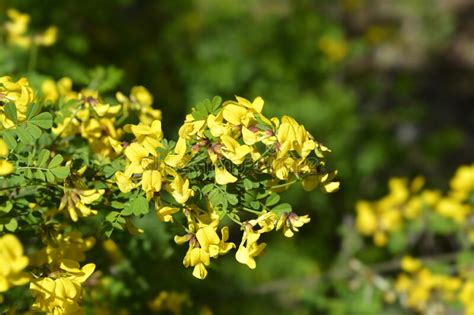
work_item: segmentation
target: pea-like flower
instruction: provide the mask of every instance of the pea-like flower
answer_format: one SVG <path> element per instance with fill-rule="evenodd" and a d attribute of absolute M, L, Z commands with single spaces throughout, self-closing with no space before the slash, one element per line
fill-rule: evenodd
<path fill-rule="evenodd" d="M 24 254 L 23 247 L 19 240 L 13 234 L 6 234 L 0 238 L 0 293 L 8 291 L 11 287 L 26 284 L 30 279 L 29 275 L 25 272 L 23 270 L 28 266 L 29 260 Z"/>
<path fill-rule="evenodd" d="M 0 138 L 0 176 L 5 176 L 10 174 L 14 171 L 14 167 L 13 164 L 6 160 L 2 159 L 8 156 L 8 148 L 5 142 Z"/>
<path fill-rule="evenodd" d="M 56 314 L 67 314 L 79 312 L 81 310 L 79 304 L 82 298 L 82 284 L 91 276 L 95 269 L 95 264 L 87 264 L 82 267 L 76 261 L 70 260 L 63 260 L 60 264 L 59 270 L 53 272 L 48 276 L 35 279 L 30 283 L 30 289 L 35 300 L 32 309 L 39 311 Z"/>
<path fill-rule="evenodd" d="M 90 208 L 89 205 L 95 202 L 104 194 L 105 190 L 103 189 L 89 189 L 85 190 L 73 188 L 65 188 L 65 193 L 61 201 L 58 211 L 67 210 L 66 214 L 67 213 L 73 222 L 78 221 L 79 217 L 85 217 L 94 215 L 98 212 Z"/>

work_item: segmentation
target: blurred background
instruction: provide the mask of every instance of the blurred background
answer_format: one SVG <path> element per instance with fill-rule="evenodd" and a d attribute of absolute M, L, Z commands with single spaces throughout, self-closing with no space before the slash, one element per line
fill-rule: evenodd
<path fill-rule="evenodd" d="M 173 233 L 155 220 L 143 219 L 144 234 L 123 245 L 119 234 L 115 239 L 122 249 L 122 257 L 104 300 L 114 301 L 116 315 L 121 308 L 128 308 L 131 314 L 141 314 L 160 291 L 166 290 L 186 293 L 190 303 L 198 307 L 207 306 L 216 314 L 404 314 L 407 312 L 384 307 L 382 298 L 369 298 L 347 287 L 345 280 L 326 276 L 335 272 L 344 273 L 347 259 L 359 245 L 348 228 L 353 220 L 356 200 L 381 197 L 387 190 L 385 184 L 390 177 L 424 174 L 431 185 L 446 189 L 448 181 L 458 164 L 474 162 L 474 2 L 470 0 L 183 0 L 104 0 L 58 1 L 0 0 L 0 11 L 13 7 L 31 15 L 31 27 L 42 29 L 54 24 L 59 28 L 58 41 L 53 47 L 40 49 L 37 72 L 57 79 L 69 75 L 78 86 L 96 80 L 102 93 L 128 92 L 133 85 L 145 85 L 153 95 L 155 107 L 162 109 L 165 137 L 173 139 L 186 114 L 198 101 L 218 95 L 227 100 L 237 95 L 252 99 L 257 96 L 263 96 L 267 115 L 291 114 L 334 152 L 327 160 L 330 168 L 339 170 L 341 189 L 336 194 L 324 195 L 317 191 L 309 194 L 296 187 L 284 195 L 298 213 L 309 213 L 313 221 L 291 240 L 275 234 L 254 272 L 236 263 L 231 255 L 218 261 L 205 281 L 196 280 L 181 264 L 182 250 L 172 243 Z M 388 257 L 386 249 L 368 248 L 359 257 L 365 261 L 376 262 Z M 20 67 L 1 55 L 0 73 L 11 73 Z"/>

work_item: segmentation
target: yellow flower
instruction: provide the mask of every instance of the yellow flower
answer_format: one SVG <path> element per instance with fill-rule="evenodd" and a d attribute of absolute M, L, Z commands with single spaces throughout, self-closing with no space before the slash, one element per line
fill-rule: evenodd
<path fill-rule="evenodd" d="M 409 278 L 406 274 L 400 274 L 397 278 L 395 282 L 395 289 L 400 292 L 405 292 L 409 290 L 412 285 L 412 281 L 410 276 Z"/>
<path fill-rule="evenodd" d="M 152 198 L 155 193 L 160 191 L 162 186 L 162 176 L 159 170 L 145 170 L 142 175 L 142 188 L 145 192 L 149 200 Z"/>
<path fill-rule="evenodd" d="M 357 216 L 356 221 L 356 226 L 358 231 L 364 235 L 370 235 L 374 234 L 377 229 L 377 218 L 369 202 L 363 201 L 359 201 L 356 205 Z"/>
<path fill-rule="evenodd" d="M 36 266 L 40 266 L 44 264 L 59 264 L 64 259 L 74 260 L 80 262 L 84 261 L 86 257 L 85 252 L 91 249 L 95 245 L 95 241 L 94 237 L 83 238 L 82 234 L 77 231 L 72 231 L 67 233 L 54 235 L 48 241 L 46 247 L 32 255 L 31 264 Z"/>
<path fill-rule="evenodd" d="M 254 232 L 251 226 L 249 226 L 244 228 L 244 233 L 239 247 L 236 253 L 236 259 L 239 263 L 247 265 L 251 269 L 256 269 L 256 262 L 254 258 L 262 253 L 266 245 L 265 243 L 257 244 L 258 239 L 259 239 L 261 234 Z"/>
<path fill-rule="evenodd" d="M 161 121 L 157 120 L 154 120 L 150 127 L 141 123 L 137 125 L 126 125 L 124 129 L 125 131 L 133 133 L 136 139 L 137 143 L 141 145 L 147 152 L 153 156 L 158 156 L 157 148 L 162 147 L 162 143 L 161 142 L 163 138 L 163 134 L 161 126 Z"/>
<path fill-rule="evenodd" d="M 283 214 L 278 221 L 276 228 L 276 230 L 278 230 L 283 229 L 283 233 L 285 237 L 290 237 L 294 236 L 294 232 L 298 232 L 300 227 L 301 227 L 305 224 L 310 222 L 310 217 L 309 219 L 308 215 L 300 216 L 293 212 L 292 212 L 288 214 L 287 213 Z"/>
<path fill-rule="evenodd" d="M 286 156 L 287 157 L 278 158 L 273 161 L 272 166 L 273 169 L 277 178 L 281 180 L 288 180 L 290 173 L 291 173 L 295 170 L 295 166 L 296 162 L 292 157 Z"/>
<path fill-rule="evenodd" d="M 173 180 L 169 186 L 168 185 L 168 190 L 176 201 L 181 204 L 185 204 L 188 199 L 193 196 L 194 196 L 194 191 L 188 187 L 190 184 L 188 179 L 184 179 L 183 177 L 178 174 L 176 174 Z"/>
<path fill-rule="evenodd" d="M 95 215 L 97 212 L 96 210 L 92 210 L 88 205 L 93 203 L 99 199 L 103 195 L 105 191 L 103 188 L 98 190 L 94 189 L 83 190 L 79 189 L 66 189 L 63 197 L 59 206 L 58 211 L 63 211 L 61 210 L 67 209 L 67 213 L 73 222 L 77 222 L 79 217 L 86 217 L 91 215 Z"/>
<path fill-rule="evenodd" d="M 179 208 L 166 206 L 162 207 L 158 205 L 158 202 L 156 205 L 156 214 L 159 219 L 164 222 L 173 222 L 173 217 L 172 215 L 180 211 L 180 209 Z"/>
<path fill-rule="evenodd" d="M 464 165 L 459 167 L 450 182 L 451 194 L 455 199 L 462 201 L 466 199 L 470 193 L 474 191 L 474 164 L 470 165 Z"/>
<path fill-rule="evenodd" d="M 133 183 L 132 179 L 131 178 L 133 174 L 131 168 L 127 168 L 126 172 L 117 171 L 115 174 L 115 182 L 119 188 L 121 192 L 127 193 L 128 192 L 137 187 L 137 184 Z"/>
<path fill-rule="evenodd" d="M 340 182 L 334 181 L 332 181 L 335 176 L 337 175 L 337 171 L 335 171 L 331 173 L 326 173 L 326 174 L 322 176 L 320 180 L 323 192 L 330 193 L 337 191 L 340 187 Z"/>
<path fill-rule="evenodd" d="M 60 264 L 60 271 L 53 273 L 48 277 L 39 278 L 33 280 L 30 285 L 30 289 L 35 300 L 32 306 L 33 310 L 56 314 L 67 314 L 76 313 L 81 311 L 79 304 L 82 298 L 82 285 L 91 275 L 95 268 L 95 264 L 88 264 L 82 267 L 75 261 L 71 260 L 63 260 Z"/>
<path fill-rule="evenodd" d="M 28 14 L 24 14 L 20 12 L 15 9 L 7 9 L 7 14 L 11 21 L 6 23 L 6 27 L 7 31 L 13 33 L 17 34 L 21 34 L 25 33 L 28 29 L 28 25 L 30 21 L 30 17 Z"/>
<path fill-rule="evenodd" d="M 31 44 L 31 40 L 26 34 L 30 20 L 30 16 L 27 14 L 23 14 L 18 11 L 14 9 L 8 9 L 7 14 L 10 20 L 5 23 L 5 29 L 8 36 L 8 43 L 25 48 L 28 48 Z"/>
<path fill-rule="evenodd" d="M 28 266 L 29 261 L 28 257 L 24 256 L 22 245 L 14 235 L 9 234 L 0 237 L 0 292 L 6 292 L 10 287 L 26 284 L 30 279 L 27 273 L 22 271 Z"/>
<path fill-rule="evenodd" d="M 224 227 L 221 232 L 222 236 L 222 241 L 219 237 L 214 227 L 210 225 L 206 225 L 198 230 L 196 234 L 197 239 L 201 248 L 209 253 L 210 258 L 215 258 L 219 255 L 225 254 L 231 249 L 235 247 L 235 244 L 226 242 L 228 238 L 228 227 Z"/>
<path fill-rule="evenodd" d="M 243 125 L 246 126 L 255 118 L 255 114 L 260 114 L 263 108 L 264 102 L 261 97 L 257 97 L 252 103 L 246 99 L 236 96 L 237 102 L 233 101 L 229 101 L 224 103 L 223 108 L 223 118 L 230 123 L 237 126 Z"/>
<path fill-rule="evenodd" d="M 35 94 L 33 90 L 29 85 L 27 78 L 22 78 L 15 82 L 10 77 L 6 76 L 4 77 L 0 77 L 0 101 L 7 102 L 11 102 L 15 104 L 17 109 L 17 118 L 20 122 L 26 120 L 26 113 L 28 105 L 35 100 Z M 0 107 L 0 122 L 4 128 L 10 128 L 14 126 L 14 124 L 4 116 L 3 109 L 4 108 Z"/>
<path fill-rule="evenodd" d="M 124 153 L 127 158 L 131 163 L 132 164 L 128 166 L 128 171 L 131 174 L 139 173 L 143 173 L 143 169 L 144 170 L 142 161 L 146 162 L 143 160 L 149 156 L 149 151 L 148 151 L 141 145 L 137 143 L 133 143 L 131 144 L 125 148 Z"/>
<path fill-rule="evenodd" d="M 222 185 L 226 185 L 230 183 L 235 183 L 238 179 L 225 169 L 225 167 L 218 167 L 216 164 L 215 169 L 215 180 L 217 184 Z"/>
<path fill-rule="evenodd" d="M 459 202 L 459 200 L 450 197 L 446 197 L 441 199 L 438 203 L 435 209 L 437 212 L 443 216 L 453 219 L 456 223 L 460 224 L 464 223 L 470 211 L 469 205 Z"/>
<path fill-rule="evenodd" d="M 0 176 L 5 176 L 10 174 L 14 171 L 14 167 L 13 164 L 5 160 L 1 159 L 0 160 Z M 9 156 L 8 155 L 8 148 L 5 142 L 0 138 L 0 158 Z"/>
<path fill-rule="evenodd" d="M 227 241 L 229 237 L 228 227 L 221 228 L 221 237 L 217 234 L 217 230 L 219 222 L 219 216 L 212 210 L 206 212 L 196 207 L 184 210 L 188 220 L 188 234 L 181 236 L 176 235 L 174 239 L 177 244 L 189 243 L 189 247 L 183 261 L 184 267 L 194 267 L 193 274 L 196 278 L 203 279 L 208 276 L 206 266 L 210 266 L 210 258 L 216 258 L 229 252 L 236 245 Z M 201 213 L 195 216 L 190 214 L 195 211 Z"/>
<path fill-rule="evenodd" d="M 206 268 L 210 263 L 210 256 L 209 252 L 203 249 L 198 247 L 194 248 L 190 247 L 183 261 L 184 267 L 194 267 L 193 272 L 193 276 L 201 280 L 206 278 L 208 273 Z"/>
<path fill-rule="evenodd" d="M 223 113 L 221 110 L 217 116 L 210 114 L 207 119 L 207 126 L 213 137 L 219 137 L 223 135 L 230 135 L 232 128 L 228 124 L 224 123 L 223 118 Z"/>
<path fill-rule="evenodd" d="M 152 124 L 153 121 L 157 120 L 161 120 L 161 111 L 152 107 L 153 101 L 153 97 L 150 93 L 145 87 L 141 86 L 135 86 L 131 89 L 131 93 L 129 98 L 124 95 L 123 93 L 119 92 L 116 93 L 116 98 L 124 107 L 124 112 L 128 113 L 130 109 L 131 110 L 138 111 L 140 123 L 148 126 Z"/>
<path fill-rule="evenodd" d="M 243 126 L 242 129 L 242 137 L 245 144 L 251 146 L 258 142 L 259 140 L 259 135 L 257 132 L 247 128 L 248 127 Z"/>
<path fill-rule="evenodd" d="M 246 145 L 240 145 L 236 140 L 231 137 L 223 134 L 220 138 L 222 143 L 221 151 L 224 156 L 235 164 L 238 165 L 242 164 L 244 160 L 246 155 L 250 153 L 250 147 Z"/>
<path fill-rule="evenodd" d="M 131 90 L 130 98 L 127 98 L 123 93 L 119 92 L 116 93 L 116 99 L 121 103 L 133 109 L 139 109 L 142 107 L 150 107 L 153 103 L 153 96 L 149 92 L 144 86 L 134 86 Z"/>
<path fill-rule="evenodd" d="M 277 226 L 279 219 L 276 213 L 272 212 L 263 211 L 262 214 L 259 215 L 257 219 L 249 220 L 248 223 L 249 224 L 253 227 L 258 226 L 256 225 L 260 226 L 260 229 L 255 232 L 260 233 L 258 234 L 267 233 L 273 230 Z"/>
<path fill-rule="evenodd" d="M 168 154 L 165 159 L 165 163 L 170 166 L 175 168 L 179 168 L 183 167 L 186 163 L 186 161 L 185 156 L 187 147 L 186 146 L 186 139 L 180 137 L 174 149 L 174 154 Z"/>
<path fill-rule="evenodd" d="M 464 307 L 464 314 L 467 315 L 474 314 L 474 279 L 473 281 L 472 279 L 465 282 L 462 287 L 459 296 L 459 300 L 463 303 Z"/>
<path fill-rule="evenodd" d="M 62 97 L 66 101 L 74 99 L 78 99 L 78 93 L 73 91 L 72 86 L 73 88 L 73 83 L 70 77 L 64 77 L 56 82 L 52 80 L 48 79 L 43 81 L 41 87 L 41 91 L 43 95 L 43 99 L 46 101 L 50 101 L 55 102 Z"/>
<path fill-rule="evenodd" d="M 145 107 L 149 107 L 152 106 L 153 102 L 153 97 L 150 93 L 145 87 L 141 86 L 133 86 L 131 90 L 131 100 Z"/>
<path fill-rule="evenodd" d="M 202 137 L 203 128 L 206 124 L 206 120 L 195 120 L 193 116 L 190 114 L 186 116 L 186 119 L 184 123 L 180 128 L 178 133 L 180 138 L 189 139 L 197 135 L 197 136 Z"/>
<path fill-rule="evenodd" d="M 386 198 L 388 203 L 401 203 L 406 202 L 409 197 L 410 193 L 408 186 L 407 180 L 403 178 L 391 178 L 389 181 L 389 194 Z"/>
<path fill-rule="evenodd" d="M 56 42 L 57 38 L 58 29 L 54 26 L 50 26 L 44 33 L 36 35 L 34 38 L 34 41 L 36 45 L 45 46 L 50 46 L 54 44 Z"/>
<path fill-rule="evenodd" d="M 416 259 L 410 256 L 404 256 L 401 261 L 401 269 L 405 271 L 411 273 L 415 272 L 421 268 L 422 264 L 422 262 L 418 259 Z"/>

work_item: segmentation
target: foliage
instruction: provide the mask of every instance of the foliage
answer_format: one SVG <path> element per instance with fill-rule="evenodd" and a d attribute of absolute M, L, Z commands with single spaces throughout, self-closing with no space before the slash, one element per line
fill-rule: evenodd
<path fill-rule="evenodd" d="M 267 244 L 257 243 L 261 234 L 280 229 L 286 237 L 292 237 L 302 225 L 309 222 L 308 215 L 298 216 L 287 203 L 280 202 L 279 192 L 300 181 L 308 192 L 319 186 L 327 193 L 338 189 L 339 183 L 332 180 L 336 173 L 327 172 L 324 157 L 330 150 L 313 138 L 304 127 L 288 116 L 268 118 L 262 114 L 264 102 L 260 96 L 251 102 L 243 98 L 222 103 L 219 97 L 199 103 L 187 117 L 179 132 L 179 139 L 176 143 L 164 139 L 161 127 L 161 111 L 152 108 L 152 97 L 143 86 L 133 87 L 129 97 L 117 92 L 118 103 L 106 103 L 91 86 L 76 93 L 69 77 L 57 81 L 43 80 L 40 91 L 33 89 L 25 77 L 16 81 L 7 76 L 0 78 L 1 112 L 0 144 L 2 160 L 1 168 L 2 222 L 1 229 L 16 233 L 3 235 L 2 268 L 2 293 L 12 286 L 30 283 L 30 291 L 34 301 L 30 308 L 34 311 L 63 314 L 79 312 L 86 279 L 94 277 L 95 263 L 80 265 L 86 259 L 85 252 L 93 248 L 95 239 L 110 238 L 115 231 L 126 231 L 134 236 L 144 232 L 134 224 L 135 219 L 147 215 L 152 208 L 163 222 L 175 222 L 185 235 L 175 235 L 175 243 L 190 245 L 183 261 L 184 267 L 194 267 L 193 275 L 200 279 L 206 278 L 210 259 L 225 254 L 237 246 L 228 239 L 231 225 L 223 219 L 228 218 L 240 226 L 243 233 L 235 258 L 252 269 L 256 267 L 255 257 L 261 254 Z M 5 27 L 9 45 L 23 45 L 28 17 L 10 9 L 9 15 L 12 20 Z M 17 310 L 22 311 L 29 307 L 28 301 L 14 296 Z M 22 238 L 33 258 L 30 265 L 17 236 Z M 13 308 L 7 291 L 5 310 Z M 81 233 L 81 226 L 87 227 L 90 233 Z M 30 273 L 30 277 L 25 276 L 24 269 Z M 16 255 L 10 258 L 10 251 Z M 23 46 L 32 49 L 30 44 Z"/>
<path fill-rule="evenodd" d="M 472 58 L 469 1 L 374 1 L 370 0 L 310 1 L 241 1 L 223 0 L 147 1 L 125 0 L 44 1 L 6 0 L 0 2 L 0 86 L 13 89 L 0 109 L 4 143 L 0 148 L 0 176 L 18 188 L 0 190 L 0 234 L 15 234 L 25 249 L 21 251 L 11 237 L 7 238 L 19 269 L 7 269 L 8 279 L 21 279 L 3 297 L 11 312 L 23 312 L 31 305 L 45 309 L 58 298 L 68 301 L 62 306 L 98 314 L 156 313 L 277 314 L 398 314 L 432 312 L 463 313 L 469 292 L 470 241 L 470 214 L 465 205 L 445 194 L 447 179 L 458 165 L 472 163 Z M 301 130 L 307 130 L 334 151 L 330 156 L 330 169 L 338 169 L 343 188 L 334 195 L 305 192 L 319 181 L 330 183 L 333 172 L 323 179 L 325 160 L 314 153 L 303 159 L 301 145 L 313 146 Z M 254 123 L 254 118 L 290 115 L 306 127 L 286 117 L 278 121 L 299 140 L 285 162 L 272 139 L 284 140 L 274 120 Z M 70 295 L 43 298 L 40 290 L 21 285 L 25 273 L 45 279 L 41 286 L 75 286 Z M 420 178 L 410 184 L 404 177 L 422 174 L 438 191 L 424 189 Z M 376 202 L 360 201 L 384 194 L 384 181 L 398 175 L 389 182 L 389 195 Z M 90 271 L 89 261 L 97 266 L 85 283 L 73 277 Z M 400 269 L 400 262 L 421 261 L 417 270 Z M 317 170 L 317 177 L 296 165 L 295 161 Z M 258 254 L 258 272 L 251 272 L 253 254 Z M 77 261 L 80 265 L 55 263 L 63 257 Z M 226 102 L 216 99 L 198 102 L 212 95 L 222 95 Z M 265 95 L 265 110 L 257 111 L 262 101 L 257 95 Z M 337 184 L 319 185 L 324 190 L 333 190 Z M 250 101 L 235 99 L 234 94 L 249 96 Z M 238 129 L 232 122 L 244 112 Z M 288 238 L 306 222 L 298 237 Z M 216 205 L 208 215 L 208 198 Z M 206 250 L 195 250 L 199 243 L 205 243 Z M 182 268 L 183 257 L 192 270 Z M 234 252 L 243 264 L 235 263 Z M 420 202 L 432 203 L 419 209 Z M 254 162 L 257 153 L 265 157 Z M 175 239 L 186 246 L 174 246 Z"/>

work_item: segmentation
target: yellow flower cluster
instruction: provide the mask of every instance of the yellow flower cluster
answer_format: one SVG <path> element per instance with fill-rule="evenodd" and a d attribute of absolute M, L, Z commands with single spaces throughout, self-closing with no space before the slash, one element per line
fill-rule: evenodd
<path fill-rule="evenodd" d="M 209 266 L 211 258 L 216 258 L 221 255 L 225 254 L 235 247 L 234 243 L 227 242 L 229 235 L 228 227 L 221 228 L 221 238 L 217 232 L 219 217 L 215 212 L 207 213 L 196 207 L 194 210 L 198 213 L 193 213 L 189 210 L 187 214 L 188 224 L 188 234 L 181 236 L 175 236 L 175 242 L 178 244 L 188 243 L 189 247 L 183 261 L 184 267 L 193 267 L 193 274 L 196 278 L 203 279 L 207 276 L 206 266 Z"/>
<path fill-rule="evenodd" d="M 79 217 L 86 217 L 97 214 L 97 210 L 92 210 L 89 205 L 97 201 L 104 194 L 105 190 L 103 189 L 87 189 L 85 190 L 73 187 L 72 188 L 66 187 L 64 189 L 64 194 L 58 209 L 58 211 L 67 210 L 67 214 L 74 222 L 78 221 Z"/>
<path fill-rule="evenodd" d="M 103 157 L 111 160 L 123 151 L 123 146 L 121 141 L 124 131 L 118 126 L 117 117 L 128 117 L 129 113 L 133 111 L 138 113 L 140 122 L 144 124 L 151 124 L 153 121 L 161 119 L 161 111 L 152 107 L 153 102 L 153 98 L 146 88 L 142 86 L 137 86 L 132 88 L 130 97 L 125 96 L 122 92 L 118 92 L 116 97 L 119 104 L 113 105 L 104 102 L 97 91 L 89 89 L 83 89 L 79 92 L 73 91 L 73 83 L 70 78 L 64 77 L 56 82 L 52 80 L 44 80 L 41 88 L 44 101 L 56 102 L 60 99 L 66 102 L 70 102 L 75 105 L 68 112 L 58 114 L 62 120 L 57 127 L 53 128 L 53 133 L 63 138 L 67 138 L 78 134 L 82 137 L 87 140 L 93 151 Z"/>
<path fill-rule="evenodd" d="M 85 252 L 91 249 L 95 244 L 95 239 L 91 237 L 84 238 L 80 232 L 74 230 L 67 233 L 57 233 L 46 240 L 46 246 L 42 249 L 34 254 L 31 259 L 31 265 L 40 266 L 46 264 L 54 265 L 59 263 L 61 260 L 66 259 L 81 262 L 86 259 Z"/>
<path fill-rule="evenodd" d="M 7 15 L 9 19 L 4 26 L 7 36 L 7 40 L 10 45 L 17 46 L 24 48 L 28 48 L 33 45 L 40 46 L 51 46 L 56 42 L 58 30 L 55 26 L 51 26 L 42 33 L 32 35 L 28 34 L 28 28 L 30 20 L 30 15 L 22 13 L 14 9 L 7 9 Z"/>
<path fill-rule="evenodd" d="M 35 99 L 35 95 L 34 90 L 30 87 L 27 78 L 22 78 L 15 82 L 10 76 L 4 76 L 0 78 L 0 130 L 7 129 L 13 127 L 14 123 L 5 116 L 5 104 L 12 103 L 16 105 L 17 113 L 17 120 L 20 122 L 26 120 L 26 113 L 28 105 L 32 103 Z"/>
<path fill-rule="evenodd" d="M 377 201 L 372 202 L 366 201 L 359 201 L 356 205 L 357 216 L 356 221 L 356 227 L 361 234 L 368 236 L 372 236 L 374 243 L 378 246 L 386 246 L 390 233 L 399 230 L 402 226 L 405 219 L 412 219 L 417 217 L 421 212 L 424 203 L 431 204 L 435 199 L 434 192 L 428 191 L 419 193 L 424 183 L 423 177 L 418 177 L 410 183 L 406 179 L 398 178 L 392 178 L 389 182 L 389 194 Z"/>
<path fill-rule="evenodd" d="M 450 182 L 450 190 L 445 194 L 437 190 L 423 189 L 424 181 L 421 177 L 416 178 L 410 183 L 407 179 L 394 178 L 389 181 L 389 194 L 378 200 L 372 202 L 366 201 L 359 201 L 356 206 L 357 215 L 356 222 L 356 228 L 362 235 L 371 236 L 376 246 L 385 246 L 394 232 L 413 233 L 446 233 L 444 228 L 436 231 L 436 222 L 446 225 L 445 220 L 449 221 L 449 230 L 452 236 L 456 231 L 461 243 L 462 247 L 468 255 L 474 241 L 474 227 L 472 219 L 474 215 L 474 165 L 463 165 L 458 168 Z M 474 277 L 471 257 L 469 263 L 465 266 L 461 264 L 464 251 L 455 256 L 451 254 L 444 257 L 448 262 L 457 257 L 456 264 L 450 263 L 450 267 L 444 272 L 440 269 L 430 268 L 430 264 L 406 255 L 401 261 L 401 267 L 402 271 L 397 277 L 394 284 L 394 289 L 402 304 L 409 308 L 424 314 L 447 313 L 450 306 L 457 303 L 462 304 L 466 315 L 471 314 L 474 310 Z M 436 262 L 436 256 L 426 262 Z"/>
<path fill-rule="evenodd" d="M 30 278 L 26 272 L 22 271 L 28 266 L 29 260 L 24 254 L 22 245 L 18 239 L 12 234 L 6 234 L 0 238 L 0 293 L 5 292 L 11 287 L 26 284 Z"/>
<path fill-rule="evenodd" d="M 48 276 L 35 279 L 30 283 L 30 289 L 36 301 L 32 306 L 33 310 L 38 311 L 55 314 L 71 314 L 78 313 L 80 309 L 79 303 L 82 297 L 82 285 L 91 275 L 95 268 L 95 264 L 88 264 L 81 267 L 76 261 L 63 259 L 60 263 L 60 267 Z"/>
<path fill-rule="evenodd" d="M 136 86 L 131 89 L 129 98 L 122 93 L 117 91 L 116 98 L 119 103 L 122 104 L 124 113 L 127 113 L 131 111 L 135 111 L 139 113 L 139 121 L 146 125 L 151 125 L 153 121 L 157 120 L 161 120 L 162 116 L 161 111 L 152 107 L 153 103 L 153 97 L 145 87 L 141 86 Z"/>
<path fill-rule="evenodd" d="M 474 243 L 474 164 L 470 165 L 466 165 L 459 167 L 454 176 L 450 182 L 450 190 L 446 196 L 441 199 L 435 207 L 435 211 L 441 215 L 451 219 L 462 227 L 466 232 L 471 242 Z"/>
<path fill-rule="evenodd" d="M 121 105 L 111 105 L 103 102 L 96 91 L 86 89 L 76 94 L 69 90 L 70 86 L 66 77 L 54 86 L 50 82 L 43 85 L 42 89 L 46 99 L 53 100 L 57 97 L 61 97 L 77 102 L 72 102 L 75 106 L 72 113 L 65 115 L 62 112 L 62 122 L 51 131 L 62 138 L 67 138 L 79 134 L 82 138 L 86 139 L 94 152 L 104 157 L 113 158 L 123 150 L 119 140 L 122 133 L 121 129 L 116 129 L 116 116 L 121 110 Z"/>
<path fill-rule="evenodd" d="M 85 265 L 81 268 L 79 262 L 86 260 L 85 252 L 91 249 L 95 243 L 95 239 L 92 237 L 84 238 L 80 232 L 74 230 L 64 233 L 52 233 L 49 237 L 44 239 L 46 246 L 32 255 L 31 265 L 43 271 L 48 270 L 40 277 L 36 277 L 30 284 L 30 290 L 35 300 L 32 310 L 55 314 L 61 314 L 80 313 L 81 310 L 79 304 L 82 297 L 82 288 L 83 284 L 91 275 L 95 269 L 95 265 L 90 263 Z"/>
<path fill-rule="evenodd" d="M 274 187 L 288 186 L 299 180 L 306 190 L 311 190 L 320 185 L 323 191 L 330 192 L 337 190 L 340 183 L 332 181 L 336 173 L 321 172 L 324 167 L 323 157 L 329 150 L 317 141 L 300 125 L 291 117 L 285 116 L 281 119 L 275 118 L 268 119 L 262 113 L 264 103 L 262 98 L 258 97 L 252 102 L 238 96 L 236 101 L 229 101 L 203 113 L 203 109 L 196 109 L 188 116 L 179 131 L 179 139 L 174 147 L 167 150 L 163 137 L 160 120 L 155 120 L 148 124 L 128 125 L 124 127 L 125 131 L 134 135 L 135 140 L 124 149 L 126 164 L 125 169 L 115 174 L 116 183 L 122 192 L 126 193 L 138 188 L 144 191 L 148 199 L 155 201 L 158 217 L 165 222 L 174 222 L 174 216 L 181 212 L 187 221 L 186 235 L 174 237 L 178 244 L 188 243 L 189 247 L 183 262 L 185 266 L 194 268 L 193 275 L 201 279 L 205 278 L 210 260 L 226 253 L 236 246 L 228 241 L 229 230 L 227 226 L 223 227 L 218 235 L 218 230 L 223 214 L 210 195 L 204 197 L 207 209 L 203 210 L 195 199 L 197 192 L 185 170 L 202 162 L 205 168 L 200 178 L 207 177 L 208 171 L 214 175 L 212 180 L 197 183 L 200 187 L 209 184 L 225 194 L 225 185 L 238 184 L 240 180 L 237 168 L 268 176 L 272 179 L 267 182 L 269 191 Z M 275 230 L 282 230 L 286 237 L 290 237 L 304 224 L 310 221 L 308 216 L 299 216 L 294 213 L 284 213 L 280 215 L 270 211 L 258 213 L 258 218 L 239 223 L 244 231 L 241 242 L 236 254 L 237 261 L 254 269 L 256 264 L 254 258 L 262 252 L 266 244 L 257 242 L 261 234 Z M 162 200 L 161 195 L 166 192 L 172 198 L 172 202 Z"/>
<path fill-rule="evenodd" d="M 389 181 L 389 194 L 379 200 L 371 202 L 367 201 L 359 201 L 356 206 L 357 217 L 355 226 L 362 235 L 371 236 L 376 246 L 385 246 L 388 241 L 390 234 L 401 229 L 407 222 L 417 219 L 426 212 L 436 213 L 453 221 L 466 231 L 471 242 L 474 242 L 474 226 L 471 222 L 474 217 L 474 165 L 465 165 L 459 167 L 450 183 L 450 191 L 444 196 L 441 191 L 435 190 L 423 189 L 424 179 L 420 177 L 414 179 L 410 185 L 406 179 L 394 178 Z"/>
<path fill-rule="evenodd" d="M 442 311 L 439 309 L 444 307 L 444 303 L 452 303 L 459 300 L 464 306 L 466 315 L 472 314 L 474 307 L 474 300 L 473 279 L 460 276 L 453 276 L 437 273 L 432 271 L 420 260 L 406 255 L 401 262 L 401 268 L 403 272 L 399 274 L 395 282 L 395 289 L 399 296 L 402 304 L 412 309 L 425 314 L 430 314 L 436 310 L 443 313 L 447 310 Z"/>

